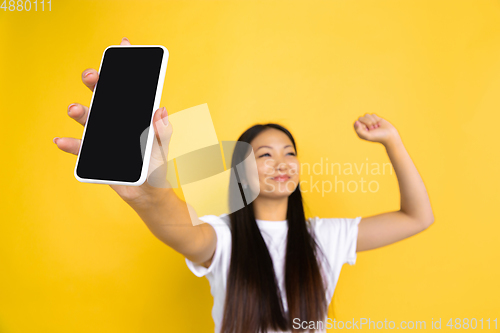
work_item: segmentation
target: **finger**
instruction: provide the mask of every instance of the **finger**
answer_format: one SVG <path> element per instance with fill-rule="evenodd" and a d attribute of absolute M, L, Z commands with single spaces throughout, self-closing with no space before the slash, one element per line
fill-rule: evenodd
<path fill-rule="evenodd" d="M 377 128 L 381 126 L 381 120 L 383 120 L 382 118 L 378 116 L 374 113 L 372 115 L 376 122 L 375 124 L 375 128 Z"/>
<path fill-rule="evenodd" d="M 56 138 L 55 137 L 54 142 L 57 146 L 61 150 L 71 154 L 78 155 L 81 143 L 80 139 L 65 137 L 61 138 Z"/>
<path fill-rule="evenodd" d="M 155 133 L 156 138 L 158 141 L 159 146 L 162 146 L 162 149 L 167 149 L 172 133 L 172 127 L 168 120 L 168 113 L 165 107 L 156 110 L 153 118 L 153 122 Z"/>
<path fill-rule="evenodd" d="M 382 118 L 377 115 L 374 113 L 372 113 L 372 116 L 377 122 L 381 120 Z"/>
<path fill-rule="evenodd" d="M 98 72 L 95 69 L 89 68 L 82 72 L 82 82 L 93 92 L 99 76 Z"/>
<path fill-rule="evenodd" d="M 373 129 L 377 128 L 377 121 L 373 115 L 371 114 L 367 114 L 366 118 L 367 117 L 369 119 L 370 125 L 368 126 L 370 130 Z"/>
<path fill-rule="evenodd" d="M 85 125 L 86 121 L 88 117 L 88 112 L 89 108 L 86 106 L 82 105 L 78 103 L 73 103 L 68 106 L 68 115 L 82 125 Z"/>
<path fill-rule="evenodd" d="M 363 123 L 367 126 L 369 130 L 375 129 L 376 124 L 376 120 L 375 119 L 371 114 L 366 113 L 364 117 L 363 118 Z"/>
<path fill-rule="evenodd" d="M 371 119 L 374 126 L 377 127 L 378 124 L 381 119 L 381 118 L 376 115 L 377 114 L 371 113 L 373 114 L 368 114 L 368 117 Z"/>
<path fill-rule="evenodd" d="M 127 39 L 129 38 L 123 37 L 121 42 L 120 45 L 131 45 L 130 41 Z"/>
<path fill-rule="evenodd" d="M 359 117 L 358 120 L 360 122 L 367 127 L 368 131 L 370 128 L 373 124 L 372 120 L 367 116 L 369 114 L 365 114 L 365 116 Z"/>
<path fill-rule="evenodd" d="M 155 135 L 155 139 L 153 143 L 149 168 L 148 173 L 148 184 L 154 187 L 159 187 L 161 188 L 170 187 L 166 181 L 167 171 L 168 147 L 173 130 L 172 131 L 172 126 L 168 121 L 168 114 L 165 108 L 161 108 L 155 111 L 153 119 L 153 123 Z"/>
<path fill-rule="evenodd" d="M 92 91 L 94 91 L 95 86 L 98 80 L 99 75 L 97 71 L 94 69 L 90 68 L 85 70 L 82 74 L 82 80 L 85 85 Z M 121 41 L 120 45 L 131 45 L 130 41 L 125 37 L 123 37 Z"/>

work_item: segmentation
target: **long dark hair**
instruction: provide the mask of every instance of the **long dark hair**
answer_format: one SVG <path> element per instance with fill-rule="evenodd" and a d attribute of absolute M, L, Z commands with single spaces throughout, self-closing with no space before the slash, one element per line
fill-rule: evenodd
<path fill-rule="evenodd" d="M 284 272 L 288 311 L 284 310 L 281 294 L 275 274 L 272 260 L 264 240 L 257 225 L 252 202 L 244 202 L 244 208 L 238 209 L 235 198 L 245 198 L 245 189 L 241 185 L 242 172 L 237 173 L 229 192 L 229 203 L 232 212 L 229 216 L 232 236 L 232 248 L 221 333 L 267 332 L 267 330 L 298 331 L 293 328 L 293 319 L 299 317 L 301 321 L 324 321 L 327 315 L 328 305 L 326 298 L 326 284 L 317 257 L 323 254 L 312 234 L 308 231 L 299 183 L 288 199 L 287 217 L 288 229 Z M 248 147 L 252 140 L 264 130 L 272 128 L 282 131 L 290 138 L 297 153 L 295 141 L 290 132 L 281 125 L 269 123 L 255 125 L 244 132 L 238 140 Z M 249 149 L 240 149 L 236 147 L 232 155 L 231 165 L 233 169 L 248 156 Z"/>

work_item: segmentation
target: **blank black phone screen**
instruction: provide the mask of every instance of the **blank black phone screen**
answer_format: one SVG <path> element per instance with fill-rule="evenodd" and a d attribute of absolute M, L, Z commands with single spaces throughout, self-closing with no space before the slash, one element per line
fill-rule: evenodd
<path fill-rule="evenodd" d="M 140 179 L 143 162 L 140 136 L 150 125 L 164 50 L 159 47 L 109 47 L 104 54 L 99 75 L 88 117 L 87 124 L 80 152 L 76 173 L 80 178 L 129 182 L 135 182 Z M 143 141 L 143 150 L 146 143 Z"/>

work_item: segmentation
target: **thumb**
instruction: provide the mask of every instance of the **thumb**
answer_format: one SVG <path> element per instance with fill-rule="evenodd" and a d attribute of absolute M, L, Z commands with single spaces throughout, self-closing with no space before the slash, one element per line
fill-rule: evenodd
<path fill-rule="evenodd" d="M 168 149 L 166 148 L 169 144 L 172 132 L 172 127 L 168 120 L 168 114 L 166 108 L 162 107 L 156 111 L 153 118 L 153 122 L 155 134 L 156 139 L 160 147 L 161 146 L 165 146 L 164 149 Z"/>
<path fill-rule="evenodd" d="M 151 181 L 150 177 L 153 172 L 155 172 L 155 178 L 159 178 L 163 179 L 166 175 L 167 169 L 166 171 L 168 156 L 168 149 L 171 137 L 173 131 L 172 126 L 168 120 L 168 114 L 165 107 L 156 110 L 153 119 L 153 124 L 155 135 L 152 149 L 148 175 L 148 181 Z"/>
<path fill-rule="evenodd" d="M 166 162 L 168 152 L 168 148 L 170 141 L 172 133 L 172 125 L 168 120 L 168 114 L 165 107 L 164 107 L 157 110 L 154 115 L 153 120 L 153 124 L 155 135 L 155 139 L 153 145 L 151 158 L 162 162 Z"/>

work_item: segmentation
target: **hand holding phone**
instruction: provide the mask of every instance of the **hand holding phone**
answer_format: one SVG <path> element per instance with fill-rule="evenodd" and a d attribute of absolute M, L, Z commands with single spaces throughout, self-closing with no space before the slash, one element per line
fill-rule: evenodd
<path fill-rule="evenodd" d="M 162 166 L 162 172 L 166 173 L 166 165 L 164 165 L 168 152 L 168 145 L 173 131 L 172 125 L 168 123 L 168 116 L 165 108 L 158 108 L 154 113 L 151 123 L 150 133 L 155 135 L 148 136 L 148 127 L 141 130 L 147 140 L 145 144 L 141 144 L 142 155 L 143 160 L 149 162 L 149 167 L 147 170 L 147 176 Z M 152 186 L 146 181 L 141 182 L 142 185 L 136 183 L 132 180 L 130 185 L 117 185 L 120 183 L 127 183 L 120 179 L 116 182 L 107 180 L 102 181 L 91 181 L 89 182 L 105 183 L 109 184 L 126 202 L 133 203 L 131 202 L 143 203 L 150 198 L 147 196 L 158 192 L 160 188 Z M 61 150 L 77 155 L 82 151 L 81 140 L 74 138 L 64 138 L 56 138 L 54 141 Z M 68 111 L 68 115 L 87 128 L 86 123 L 89 118 L 89 107 L 74 102 Z M 94 68 L 83 71 L 82 78 L 83 82 L 93 93 L 99 79 L 99 74 Z M 112 137 L 113 141 L 111 146 L 109 142 L 104 143 L 111 147 L 116 147 L 116 149 L 123 149 L 120 140 L 120 128 L 112 127 L 112 125 L 105 128 L 114 134 Z M 125 37 L 119 45 L 132 45 Z M 144 179 L 144 170 L 134 173 Z M 115 108 L 116 117 L 120 118 L 120 110 Z M 115 165 L 116 168 L 127 168 L 127 165 Z M 108 148 L 108 153 L 112 156 L 114 152 Z M 92 138 L 98 138 L 100 134 L 94 134 Z M 93 119 L 96 125 L 98 125 L 97 120 Z M 96 126 L 94 129 L 103 131 Z M 142 117 L 147 120 L 147 114 Z M 127 72 L 127 67 L 122 70 Z M 117 126 L 120 126 L 119 121 L 117 121 Z M 123 98 L 128 98 L 125 94 Z M 136 135 L 138 141 L 140 137 Z M 138 147 L 141 142 L 137 142 Z M 137 155 L 137 151 L 132 153 Z M 121 174 L 119 172 L 112 174 Z M 115 159 L 110 162 L 114 163 Z M 152 139 L 156 136 L 156 140 Z"/>

